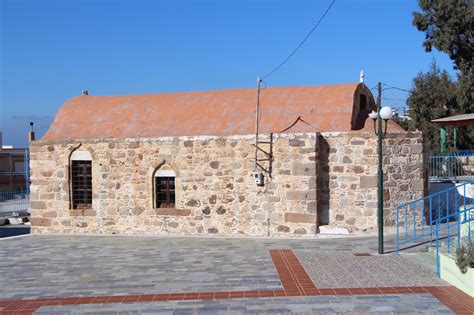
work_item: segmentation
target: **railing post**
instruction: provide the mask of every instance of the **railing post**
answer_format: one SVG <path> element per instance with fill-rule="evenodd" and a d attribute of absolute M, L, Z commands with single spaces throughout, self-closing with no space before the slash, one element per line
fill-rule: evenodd
<path fill-rule="evenodd" d="M 439 252 L 439 237 L 438 233 L 439 227 L 438 229 L 439 224 L 439 220 L 437 220 L 436 225 L 436 262 L 437 276 L 440 277 L 440 269 Z"/>
<path fill-rule="evenodd" d="M 429 199 L 429 213 L 430 219 L 429 217 L 430 231 L 430 247 L 432 244 L 433 230 L 433 226 L 432 209 L 432 196 L 430 196 Z"/>
<path fill-rule="evenodd" d="M 449 191 L 450 190 L 446 191 L 446 214 L 448 215 L 450 214 L 449 201 Z M 447 220 L 449 219 L 448 217 Z"/>
<path fill-rule="evenodd" d="M 460 248 L 461 244 L 461 224 L 460 211 L 458 211 L 457 214 L 457 223 L 458 231 L 457 236 L 458 234 L 457 241 L 457 248 Z"/>
<path fill-rule="evenodd" d="M 413 204 L 414 210 L 414 214 L 413 221 L 414 229 L 413 227 L 414 231 L 413 238 L 415 241 L 416 237 L 416 202 L 414 202 Z"/>
<path fill-rule="evenodd" d="M 435 166 L 435 172 L 436 176 L 440 176 L 437 174 L 440 174 L 440 167 L 439 158 L 435 158 L 436 163 Z"/>
<path fill-rule="evenodd" d="M 472 222 L 471 214 L 472 208 L 470 211 L 469 209 L 469 214 L 468 229 L 468 241 L 470 245 L 471 243 L 471 220 Z"/>
<path fill-rule="evenodd" d="M 465 183 L 463 189 L 464 190 L 463 197 L 463 203 L 464 209 L 466 212 L 466 187 L 468 183 Z"/>
<path fill-rule="evenodd" d="M 422 207 L 421 212 L 421 234 L 423 238 L 425 236 L 424 231 L 426 222 L 425 217 L 425 212 L 426 214 L 425 207 L 425 200 L 423 199 L 421 199 L 421 203 Z"/>
<path fill-rule="evenodd" d="M 463 189 L 464 190 L 463 197 L 463 201 L 464 211 L 465 221 L 469 222 L 468 223 L 468 229 L 467 234 L 469 245 L 471 242 L 471 213 L 472 209 L 469 210 L 469 213 L 467 213 L 466 199 L 466 188 L 469 183 L 465 183 Z M 472 204 L 471 205 L 472 207 Z"/>
<path fill-rule="evenodd" d="M 447 176 L 448 177 L 453 174 L 453 170 L 452 159 L 449 153 L 448 152 L 447 161 L 448 161 Z"/>
<path fill-rule="evenodd" d="M 399 207 L 397 207 L 396 210 L 396 249 L 397 255 L 399 252 Z"/>
<path fill-rule="evenodd" d="M 436 223 L 438 226 L 438 220 L 441 216 L 440 215 L 441 204 L 440 197 L 441 199 L 441 194 L 439 194 L 438 197 L 438 207 L 437 212 Z"/>
<path fill-rule="evenodd" d="M 408 204 L 405 208 L 405 236 L 406 234 L 405 240 L 409 239 L 408 238 L 408 209 L 409 205 Z"/>
<path fill-rule="evenodd" d="M 447 245 L 448 255 L 450 252 L 450 237 L 451 239 L 450 232 L 450 219 L 449 221 L 450 216 L 448 215 L 446 216 L 447 220 Z"/>

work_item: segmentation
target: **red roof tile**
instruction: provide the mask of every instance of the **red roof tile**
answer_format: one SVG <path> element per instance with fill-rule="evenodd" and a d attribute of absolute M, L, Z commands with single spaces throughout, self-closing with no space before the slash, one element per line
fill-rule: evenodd
<path fill-rule="evenodd" d="M 43 140 L 101 139 L 106 138 L 144 138 L 178 136 L 213 135 L 219 136 L 253 134 L 255 129 L 256 88 L 229 90 L 118 96 L 94 96 L 86 95 L 75 97 L 67 101 L 60 109 Z M 364 84 L 349 84 L 294 87 L 277 87 L 264 89 L 261 93 L 261 112 L 260 133 L 279 132 L 289 127 L 301 116 L 301 120 L 284 132 L 290 133 L 339 131 L 344 132 L 360 129 L 372 131 L 371 124 L 364 123 L 366 114 L 362 112 L 362 125 L 354 126 L 355 118 L 358 112 L 358 94 L 365 94 L 368 98 L 368 110 L 374 108 L 373 96 Z M 395 124 L 391 124 L 392 131 L 401 131 L 400 127 Z"/>

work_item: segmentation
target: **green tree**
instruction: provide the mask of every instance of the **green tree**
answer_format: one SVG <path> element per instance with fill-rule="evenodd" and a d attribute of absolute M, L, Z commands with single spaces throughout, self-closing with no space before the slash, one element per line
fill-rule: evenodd
<path fill-rule="evenodd" d="M 410 115 L 409 130 L 421 130 L 427 137 L 430 142 L 433 151 L 440 151 L 439 126 L 430 122 L 431 120 L 444 117 L 451 115 L 457 106 L 456 99 L 456 84 L 445 70 L 440 70 L 434 60 L 428 72 L 424 73 L 420 73 L 414 78 L 412 90 L 407 100 L 410 110 Z"/>
<path fill-rule="evenodd" d="M 410 128 L 416 128 L 426 132 L 433 145 L 432 150 L 439 150 L 439 142 L 438 127 L 430 123 L 431 119 L 452 115 L 474 112 L 474 70 L 473 63 L 474 41 L 474 12 L 471 0 L 417 0 L 422 12 L 414 12 L 413 24 L 419 30 L 425 33 L 425 39 L 423 43 L 426 52 L 430 52 L 433 47 L 447 54 L 453 62 L 454 69 L 458 70 L 457 81 L 453 81 L 446 72 L 439 70 L 435 63 L 426 74 L 420 73 L 413 81 L 413 91 L 409 97 L 408 103 L 411 108 L 412 114 Z M 470 149 L 474 148 L 474 127 L 460 127 L 458 134 L 459 148 Z"/>
<path fill-rule="evenodd" d="M 458 78 L 457 93 L 459 110 L 464 113 L 470 113 L 474 112 L 474 66 L 473 62 L 474 30 L 474 12 L 471 0 L 418 0 L 422 13 L 414 12 L 413 25 L 420 31 L 425 32 L 425 39 L 423 43 L 426 52 L 430 52 L 433 47 L 447 54 L 454 64 L 454 68 L 460 71 Z"/>
<path fill-rule="evenodd" d="M 471 0 L 418 0 L 422 13 L 415 12 L 413 22 L 417 29 L 425 33 L 425 40 L 423 44 L 427 52 L 431 51 L 433 46 L 440 51 L 447 53 L 450 58 L 454 62 L 456 69 L 459 69 L 463 75 L 472 75 L 473 63 L 473 51 L 474 15 Z"/>

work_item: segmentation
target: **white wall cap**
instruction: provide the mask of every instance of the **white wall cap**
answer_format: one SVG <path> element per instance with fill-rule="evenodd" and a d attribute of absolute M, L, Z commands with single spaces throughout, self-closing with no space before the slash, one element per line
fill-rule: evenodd
<path fill-rule="evenodd" d="M 90 152 L 85 150 L 77 150 L 73 152 L 71 156 L 71 160 L 92 161 L 92 156 Z"/>
<path fill-rule="evenodd" d="M 174 171 L 170 170 L 157 170 L 155 173 L 155 177 L 176 177 L 176 175 Z"/>

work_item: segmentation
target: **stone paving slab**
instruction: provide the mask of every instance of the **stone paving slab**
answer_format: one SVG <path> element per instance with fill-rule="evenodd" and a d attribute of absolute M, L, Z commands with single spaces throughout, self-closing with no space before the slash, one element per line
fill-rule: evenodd
<path fill-rule="evenodd" d="M 450 292 L 448 287 L 416 287 L 408 288 L 406 284 L 388 284 L 379 281 L 380 274 L 393 272 L 392 268 L 409 269 L 419 277 L 420 267 L 402 262 L 373 271 L 372 264 L 389 255 L 356 257 L 360 261 L 365 261 L 362 268 L 355 263 L 345 264 L 355 259 L 352 254 L 363 252 L 375 253 L 376 247 L 376 238 L 365 238 L 286 240 L 282 239 L 158 237 L 100 236 L 32 236 L 0 240 L 0 254 L 3 258 L 0 264 L 0 310 L 29 310 L 29 314 L 35 311 L 43 312 L 45 308 L 59 308 L 70 307 L 73 314 L 78 306 L 94 313 L 96 308 L 104 307 L 103 314 L 114 314 L 118 312 L 106 308 L 115 306 L 121 311 L 138 300 L 138 310 L 132 309 L 124 313 L 137 314 L 150 313 L 148 309 L 142 310 L 143 305 L 164 305 L 177 308 L 168 311 L 177 314 L 216 312 L 220 310 L 225 314 L 234 314 L 230 308 L 235 307 L 236 314 L 287 311 L 283 309 L 273 309 L 276 300 L 278 306 L 290 304 L 289 312 L 333 312 L 335 308 L 322 308 L 324 298 L 334 298 L 337 312 L 367 312 L 366 308 L 357 309 L 358 301 L 368 299 L 370 305 L 376 305 L 379 297 L 387 296 L 386 300 L 390 300 L 395 296 L 428 296 L 444 307 L 448 306 L 452 310 L 465 310 L 466 306 L 458 306 L 458 292 Z M 316 283 L 321 290 L 316 288 L 305 270 L 312 267 L 303 267 L 294 252 L 308 256 L 311 264 L 318 258 L 329 264 L 328 271 L 334 274 L 338 271 L 329 269 L 337 265 L 347 272 L 345 279 L 350 279 L 351 271 L 369 270 L 375 278 L 366 283 L 359 282 L 351 288 L 350 283 L 338 284 L 339 289 L 324 289 Z M 395 310 L 371 309 L 370 312 L 408 312 L 399 306 Z M 374 281 L 383 286 L 401 286 L 397 288 L 378 289 L 373 287 Z M 433 286 L 435 278 L 421 278 L 426 286 Z M 403 305 L 411 305 L 413 297 L 408 297 L 407 304 L 403 299 Z M 325 253 L 334 258 L 332 262 L 323 257 Z M 49 297 L 57 299 L 34 300 L 41 297 Z M 308 307 L 314 304 L 318 307 L 316 311 Z M 347 301 L 348 310 L 341 308 Z M 245 294 L 236 294 L 242 290 L 246 290 Z M 432 312 L 443 312 L 436 308 Z"/>
<path fill-rule="evenodd" d="M 1 243 L 0 253 L 0 274 L 1 280 L 0 299 L 12 299 L 25 297 L 80 296 L 92 295 L 162 293 L 181 292 L 244 290 L 263 290 L 282 289 L 281 283 L 268 251 L 260 244 L 252 242 L 222 241 L 215 239 L 199 240 L 191 239 L 100 237 L 38 237 L 32 236 Z"/>
<path fill-rule="evenodd" d="M 400 287 L 338 288 L 316 288 L 295 254 L 289 247 L 295 247 L 296 251 L 317 252 L 324 248 L 333 248 L 333 255 L 344 254 L 358 254 L 341 248 L 341 243 L 308 242 L 299 240 L 288 242 L 280 240 L 256 239 L 192 239 L 127 237 L 116 238 L 78 237 L 72 241 L 68 238 L 60 238 L 63 242 L 59 244 L 57 239 L 50 239 L 49 247 L 62 250 L 68 255 L 74 250 L 74 259 L 94 248 L 104 258 L 114 261 L 122 256 L 114 253 L 118 250 L 128 250 L 126 257 L 140 266 L 143 257 L 147 258 L 147 252 L 143 250 L 143 245 L 150 241 L 159 243 L 160 247 L 157 252 L 176 252 L 183 248 L 189 250 L 181 254 L 185 258 L 173 260 L 169 269 L 171 273 L 176 272 L 176 266 L 185 270 L 185 274 L 189 274 L 194 284 L 199 287 L 201 282 L 206 283 L 206 276 L 213 275 L 214 270 L 222 271 L 222 268 L 214 268 L 214 262 L 211 258 L 211 267 L 197 277 L 193 279 L 193 266 L 187 261 L 182 266 L 178 263 L 186 260 L 187 255 L 194 257 L 209 253 L 215 256 L 219 263 L 227 262 L 225 258 L 243 255 L 251 262 L 264 253 L 271 255 L 273 266 L 272 270 L 277 270 L 283 289 L 275 290 L 250 291 L 200 292 L 179 291 L 180 293 L 153 294 L 148 287 L 144 287 L 145 294 L 118 296 L 115 288 L 104 294 L 79 296 L 74 294 L 61 298 L 37 299 L 33 296 L 11 299 L 0 299 L 0 312 L 30 314 L 46 307 L 55 307 L 78 306 L 92 309 L 94 314 L 96 307 L 107 306 L 117 307 L 121 314 L 123 308 L 132 303 L 159 303 L 167 305 L 178 304 L 178 309 L 169 311 L 177 314 L 202 311 L 209 311 L 214 314 L 219 313 L 212 309 L 205 309 L 210 304 L 222 308 L 222 300 L 234 299 L 235 307 L 241 308 L 243 313 L 267 311 L 276 311 L 271 303 L 268 310 L 264 302 L 262 307 L 257 300 L 264 299 L 271 300 L 290 299 L 285 303 L 292 305 L 293 299 L 301 298 L 306 300 L 297 302 L 295 306 L 303 308 L 289 309 L 294 313 L 332 312 L 333 309 L 326 308 L 320 309 L 321 303 L 317 303 L 318 310 L 304 311 L 306 306 L 311 306 L 313 302 L 308 300 L 314 298 L 349 298 L 348 307 L 354 308 L 357 303 L 353 301 L 354 297 L 361 300 L 386 296 L 411 295 L 428 295 L 446 307 L 460 314 L 471 314 L 473 310 L 471 298 L 451 286 Z M 133 275 L 123 279 L 131 287 L 139 285 L 141 278 L 135 279 Z M 396 310 L 379 309 L 370 311 L 378 312 L 407 313 L 409 309 L 399 309 L 398 305 Z M 199 304 L 196 309 L 179 309 L 183 304 L 192 302 Z M 231 272 L 227 270 L 219 275 L 221 283 L 216 285 L 222 285 Z M 66 260 L 65 265 L 69 262 L 78 268 L 83 267 L 72 259 Z M 36 245 L 44 251 L 48 252 L 44 241 Z M 89 268 L 95 267 L 88 259 L 83 261 Z M 115 314 L 114 310 L 103 310 L 103 314 Z M 357 313 L 354 309 L 345 310 L 337 309 L 342 312 Z M 15 241 L 1 242 L 0 245 L 16 243 L 21 244 Z M 130 310 L 129 314 L 138 314 L 142 311 Z M 54 274 L 55 268 L 46 268 L 49 272 Z M 345 305 L 342 301 L 337 301 L 337 306 Z M 223 309 L 224 314 L 229 314 L 230 309 Z M 360 256 L 369 259 L 377 256 Z M 201 250 L 198 255 L 193 252 L 197 249 Z M 43 255 L 38 258 L 50 259 Z M 357 245 L 363 247 L 363 241 Z M 159 259 L 161 255 L 157 254 L 155 258 Z M 125 264 L 127 270 L 131 264 Z M 17 263 L 24 263 L 20 258 Z M 64 274 L 60 276 L 68 277 L 68 274 Z M 103 263 L 97 260 L 99 266 Z M 96 281 L 93 286 L 99 286 Z M 370 307 L 375 304 L 372 300 Z M 253 264 L 260 264 L 258 260 Z M 121 273 L 120 268 L 115 271 Z M 248 309 L 252 305 L 255 309 Z M 251 263 L 248 268 L 253 268 Z M 132 255 L 138 251 L 138 255 Z M 424 310 L 430 307 L 424 306 Z M 135 257 L 135 261 L 130 257 Z"/>
<path fill-rule="evenodd" d="M 346 252 L 339 252 L 312 250 L 298 250 L 294 252 L 310 277 L 311 277 L 317 288 L 346 288 L 377 287 L 426 286 L 447 285 L 447 283 L 419 265 L 407 259 L 401 255 L 394 254 L 363 256 L 356 256 L 352 253 Z"/>
<path fill-rule="evenodd" d="M 290 248 L 298 250 L 329 250 L 335 252 L 375 252 L 377 245 L 376 238 L 295 239 L 176 237 L 98 236 L 44 235 L 31 235 L 22 237 L 0 240 L 0 283 L 0 299 L 17 299 L 21 298 L 142 294 L 181 292 L 267 290 L 282 289 L 281 283 L 268 251 L 273 248 Z"/>
<path fill-rule="evenodd" d="M 340 313 L 355 314 L 452 314 L 454 313 L 430 294 L 418 294 L 404 295 L 399 295 L 330 296 L 261 298 L 257 299 L 230 299 L 203 301 L 184 301 L 162 302 L 119 304 L 79 305 L 57 306 L 43 306 L 33 314 L 49 314 L 53 315 L 66 314 L 164 314 L 256 314 L 283 314 L 293 313 L 328 314 Z"/>

